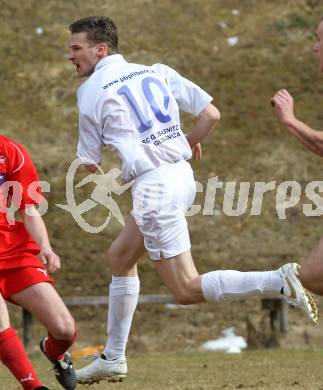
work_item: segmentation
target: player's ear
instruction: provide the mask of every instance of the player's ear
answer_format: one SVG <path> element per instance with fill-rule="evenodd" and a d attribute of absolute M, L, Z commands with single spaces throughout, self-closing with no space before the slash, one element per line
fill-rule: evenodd
<path fill-rule="evenodd" d="M 108 50 L 109 52 L 108 45 L 105 43 L 101 43 L 97 44 L 97 56 L 101 58 L 102 58 L 108 55 Z"/>

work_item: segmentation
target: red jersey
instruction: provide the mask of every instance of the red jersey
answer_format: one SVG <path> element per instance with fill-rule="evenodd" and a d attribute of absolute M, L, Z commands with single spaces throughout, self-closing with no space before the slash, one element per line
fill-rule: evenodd
<path fill-rule="evenodd" d="M 41 192 L 40 185 L 35 189 L 35 184 L 30 185 L 35 182 L 39 182 L 38 174 L 29 155 L 23 147 L 5 136 L 0 135 L 0 270 L 25 266 L 32 266 L 39 265 L 40 261 L 35 257 L 40 251 L 38 246 L 33 240 L 26 230 L 23 223 L 17 221 L 13 224 L 9 224 L 7 217 L 6 208 L 11 200 L 16 206 L 20 210 L 25 210 L 26 206 L 39 204 L 43 198 Z"/>

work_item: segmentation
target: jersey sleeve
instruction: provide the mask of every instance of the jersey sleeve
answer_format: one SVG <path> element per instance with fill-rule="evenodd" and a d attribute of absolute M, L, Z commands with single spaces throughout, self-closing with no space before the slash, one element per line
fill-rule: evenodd
<path fill-rule="evenodd" d="M 81 102 L 84 98 L 86 87 L 84 83 L 79 89 L 77 93 L 78 106 L 79 112 L 79 137 L 77 149 L 77 156 L 80 160 L 86 164 L 100 163 L 102 159 L 102 149 L 103 145 L 102 138 L 102 131 L 99 130 L 97 120 L 96 122 L 95 117 L 99 115 L 96 111 L 96 104 L 90 101 L 86 105 L 86 109 L 83 111 Z"/>
<path fill-rule="evenodd" d="M 95 126 L 92 122 L 90 118 L 85 116 L 80 113 L 79 118 L 79 137 L 77 149 L 77 157 L 81 160 L 86 164 L 100 163 L 102 159 L 102 149 L 103 145 L 101 137 Z"/>
<path fill-rule="evenodd" d="M 7 180 L 18 183 L 19 185 L 19 196 L 14 193 L 12 200 L 16 203 L 16 207 L 20 210 L 25 210 L 26 206 L 41 204 L 44 199 L 41 191 L 41 187 L 39 181 L 39 176 L 30 156 L 23 146 L 12 142 L 10 142 L 10 171 Z"/>
<path fill-rule="evenodd" d="M 176 100 L 179 107 L 182 111 L 188 112 L 196 116 L 198 116 L 200 113 L 213 99 L 210 95 L 197 85 L 191 81 L 182 76 L 177 72 L 173 69 L 166 65 L 162 64 L 156 64 L 151 67 L 163 75 Z"/>

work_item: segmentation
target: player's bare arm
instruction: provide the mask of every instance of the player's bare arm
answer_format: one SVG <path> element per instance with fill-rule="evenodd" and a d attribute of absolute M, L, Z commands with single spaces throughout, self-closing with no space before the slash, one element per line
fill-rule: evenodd
<path fill-rule="evenodd" d="M 53 273 L 60 269 L 60 259 L 57 254 L 53 251 L 50 244 L 46 227 L 44 222 L 42 218 L 34 206 L 30 206 L 28 209 L 28 214 L 25 210 L 20 212 L 26 229 L 33 239 L 36 242 L 40 249 L 40 252 L 38 256 L 42 263 L 46 265 L 48 272 Z"/>
<path fill-rule="evenodd" d="M 202 148 L 200 143 L 198 143 L 192 146 L 192 156 L 194 160 L 200 161 L 202 158 Z"/>
<path fill-rule="evenodd" d="M 292 97 L 287 90 L 283 89 L 275 94 L 272 98 L 271 101 L 275 109 L 276 115 L 281 123 L 303 144 L 309 149 L 318 155 L 323 156 L 323 132 L 315 130 L 310 127 L 303 122 L 297 119 L 294 114 L 294 101 Z"/>
<path fill-rule="evenodd" d="M 218 109 L 214 105 L 210 103 L 203 109 L 199 115 L 195 124 L 188 135 L 187 134 L 187 139 L 190 145 L 193 150 L 193 155 L 194 153 L 193 147 L 203 140 L 217 123 L 220 119 L 220 113 Z"/>

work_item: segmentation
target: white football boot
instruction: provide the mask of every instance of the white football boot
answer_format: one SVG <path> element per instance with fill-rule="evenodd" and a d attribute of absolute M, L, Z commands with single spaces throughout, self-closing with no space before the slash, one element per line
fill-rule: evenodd
<path fill-rule="evenodd" d="M 282 293 L 284 298 L 286 302 L 301 309 L 306 316 L 308 318 L 315 323 L 318 321 L 318 310 L 315 301 L 313 297 L 302 285 L 299 279 L 299 270 L 300 266 L 296 263 L 288 263 L 279 268 L 278 270 L 283 280 L 284 284 Z"/>
<path fill-rule="evenodd" d="M 127 363 L 125 358 L 120 358 L 113 360 L 106 360 L 101 356 L 96 358 L 93 362 L 86 366 L 80 369 L 75 371 L 78 383 L 85 384 L 91 384 L 96 383 L 102 380 L 106 380 L 110 382 L 120 382 L 126 377 L 127 373 Z"/>

